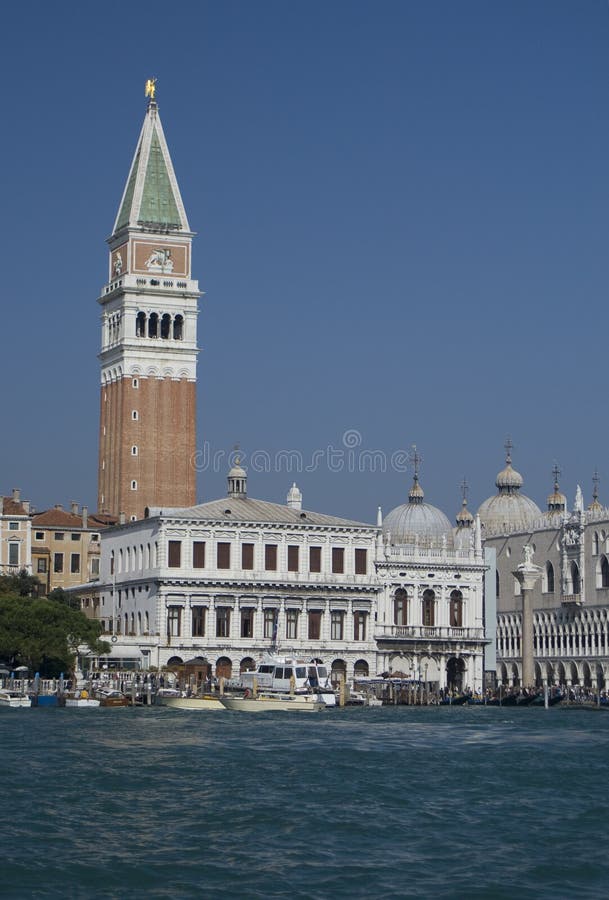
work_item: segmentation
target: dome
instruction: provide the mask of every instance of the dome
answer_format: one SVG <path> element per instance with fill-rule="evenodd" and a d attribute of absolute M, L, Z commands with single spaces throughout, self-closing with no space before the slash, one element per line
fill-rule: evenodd
<path fill-rule="evenodd" d="M 566 511 L 567 501 L 565 495 L 560 491 L 558 478 L 561 473 L 556 462 L 553 469 L 554 480 L 553 491 L 547 498 L 547 510 L 546 515 L 550 518 L 556 515 L 560 515 Z"/>
<path fill-rule="evenodd" d="M 508 456 L 506 467 L 498 473 L 495 484 L 499 490 L 505 489 L 510 490 L 518 490 L 523 486 L 524 480 L 520 473 L 513 469 L 510 458 Z"/>
<path fill-rule="evenodd" d="M 474 522 L 474 517 L 467 507 L 467 501 L 465 497 L 462 503 L 462 507 L 456 517 L 457 528 L 464 528 L 473 526 Z"/>
<path fill-rule="evenodd" d="M 228 475 L 229 478 L 245 478 L 246 474 L 245 470 L 239 465 L 239 461 L 237 459 L 237 464 L 232 467 L 229 472 Z"/>
<path fill-rule="evenodd" d="M 440 548 L 444 546 L 448 549 L 454 548 L 452 527 L 448 519 L 442 511 L 430 504 L 424 502 L 424 492 L 418 481 L 418 477 L 415 473 L 413 485 L 409 493 L 409 503 L 401 505 L 392 510 L 384 519 L 382 527 L 384 535 L 389 535 L 390 545 L 412 545 L 416 543 L 420 548 Z"/>
<path fill-rule="evenodd" d="M 234 464 L 230 470 L 227 477 L 228 487 L 228 496 L 231 497 L 245 499 L 247 496 L 247 474 L 240 464 L 240 458 L 237 456 Z"/>
<path fill-rule="evenodd" d="M 535 502 L 520 492 L 523 482 L 522 476 L 512 468 L 510 452 L 511 442 L 506 445 L 507 452 L 506 467 L 497 475 L 496 484 L 499 493 L 484 501 L 478 511 L 486 535 L 522 530 L 526 530 L 538 519 L 543 515 Z"/>

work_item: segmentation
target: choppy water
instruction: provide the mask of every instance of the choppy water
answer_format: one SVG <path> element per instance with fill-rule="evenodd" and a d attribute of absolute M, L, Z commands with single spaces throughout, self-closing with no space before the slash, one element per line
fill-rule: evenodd
<path fill-rule="evenodd" d="M 340 898 L 344 897 L 531 898 L 603 897 L 609 895 L 606 831 L 609 820 L 609 713 L 558 709 L 401 708 L 330 711 L 318 715 L 192 712 L 159 708 L 79 710 L 58 709 L 0 710 L 1 862 L 0 896 L 8 898 L 233 898 Z"/>

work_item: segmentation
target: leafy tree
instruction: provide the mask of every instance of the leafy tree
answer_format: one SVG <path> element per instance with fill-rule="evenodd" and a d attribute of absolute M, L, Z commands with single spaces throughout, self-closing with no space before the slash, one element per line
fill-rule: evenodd
<path fill-rule="evenodd" d="M 11 666 L 26 665 L 33 671 L 38 671 L 43 675 L 51 677 L 72 670 L 78 647 L 84 645 L 97 655 L 110 652 L 110 644 L 100 640 L 101 626 L 99 622 L 87 618 L 82 612 L 56 600 L 24 597 L 14 594 L 0 594 L 0 657 Z"/>
<path fill-rule="evenodd" d="M 29 574 L 26 569 L 22 569 L 17 575 L 6 575 L 0 576 L 0 596 L 7 594 L 17 594 L 20 596 L 38 596 L 42 586 L 38 578 Z"/>
<path fill-rule="evenodd" d="M 48 594 L 48 599 L 64 604 L 73 609 L 80 609 L 80 602 L 77 597 L 68 593 L 62 588 L 56 588 Z"/>

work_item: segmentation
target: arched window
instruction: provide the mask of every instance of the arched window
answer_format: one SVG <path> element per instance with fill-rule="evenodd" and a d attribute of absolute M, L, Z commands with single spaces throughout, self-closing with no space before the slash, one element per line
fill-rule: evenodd
<path fill-rule="evenodd" d="M 146 314 L 143 312 L 138 312 L 136 319 L 136 337 L 145 337 L 146 333 Z"/>
<path fill-rule="evenodd" d="M 601 588 L 609 587 L 609 563 L 606 556 L 604 554 L 601 559 Z"/>
<path fill-rule="evenodd" d="M 461 591 L 457 590 L 453 590 L 450 596 L 450 623 L 451 627 L 463 627 L 463 600 Z"/>
<path fill-rule="evenodd" d="M 132 413 L 132 419 L 133 421 L 137 421 L 139 418 L 139 414 L 137 410 L 133 410 Z"/>
<path fill-rule="evenodd" d="M 132 491 L 136 491 L 138 486 L 137 487 L 137 482 L 136 480 L 132 480 L 131 483 L 131 489 Z"/>
<path fill-rule="evenodd" d="M 161 323 L 161 339 L 167 339 L 170 337 L 171 325 L 171 316 L 167 313 L 162 316 Z"/>
<path fill-rule="evenodd" d="M 435 623 L 435 594 L 433 590 L 428 589 L 423 592 L 422 613 L 423 625 L 426 627 L 434 627 Z"/>
<path fill-rule="evenodd" d="M 500 594 L 500 583 L 499 572 L 500 571 L 496 570 L 496 597 L 499 598 Z"/>
<path fill-rule="evenodd" d="M 141 612 L 137 612 L 137 633 L 141 635 L 142 629 L 142 616 Z"/>
<path fill-rule="evenodd" d="M 137 378 L 133 378 L 132 381 L 132 385 L 133 389 L 138 389 L 139 387 L 139 379 Z"/>
<path fill-rule="evenodd" d="M 133 456 L 137 456 L 138 454 L 138 449 L 137 445 L 133 445 L 131 449 L 131 453 Z"/>
<path fill-rule="evenodd" d="M 146 633 L 150 632 L 149 631 L 149 613 L 145 611 L 144 616 L 144 628 Z"/>
<path fill-rule="evenodd" d="M 183 340 L 183 323 L 184 321 L 183 316 L 179 314 L 175 316 L 173 326 L 173 338 L 176 340 Z"/>
<path fill-rule="evenodd" d="M 545 569 L 545 591 L 548 593 L 554 593 L 555 587 L 554 568 L 551 562 L 547 561 Z"/>
<path fill-rule="evenodd" d="M 408 596 L 406 590 L 399 588 L 394 592 L 394 624 L 400 626 L 406 626 L 408 622 Z"/>
<path fill-rule="evenodd" d="M 571 564 L 570 569 L 572 588 L 572 593 L 576 595 L 580 594 L 581 590 L 580 575 L 579 568 L 576 562 L 572 560 Z"/>
<path fill-rule="evenodd" d="M 150 338 L 154 338 L 158 337 L 158 313 L 151 313 L 148 324 L 148 335 Z"/>

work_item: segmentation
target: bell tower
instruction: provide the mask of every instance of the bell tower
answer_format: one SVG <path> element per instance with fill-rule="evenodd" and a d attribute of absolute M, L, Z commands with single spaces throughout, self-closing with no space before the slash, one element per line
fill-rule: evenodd
<path fill-rule="evenodd" d="M 98 300 L 101 306 L 101 392 L 98 491 L 98 510 L 117 516 L 124 512 L 127 520 L 143 517 L 146 506 L 187 507 L 196 503 L 196 472 L 193 464 L 196 445 L 196 386 L 198 282 L 191 278 L 191 232 L 162 127 L 155 96 L 155 80 L 146 82 L 147 110 L 109 243 L 108 280 Z"/>

